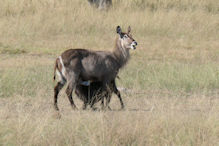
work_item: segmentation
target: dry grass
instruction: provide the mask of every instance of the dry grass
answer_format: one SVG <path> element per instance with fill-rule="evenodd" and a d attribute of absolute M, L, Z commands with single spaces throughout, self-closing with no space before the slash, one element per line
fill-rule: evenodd
<path fill-rule="evenodd" d="M 163 1 L 145 0 L 113 0 L 114 6 L 107 11 L 99 11 L 89 6 L 87 1 L 77 0 L 0 0 L 0 110 L 0 145 L 134 145 L 219 145 L 219 62 L 219 41 L 218 37 L 219 31 L 219 3 L 215 0 L 167 0 Z M 54 111 L 52 106 L 53 100 L 53 83 L 52 79 L 54 60 L 62 51 L 68 48 L 84 47 L 94 50 L 111 50 L 114 44 L 115 29 L 118 24 L 127 29 L 128 24 L 132 26 L 133 34 L 139 45 L 136 51 L 131 52 L 132 57 L 129 63 L 119 74 L 121 79 L 116 81 L 119 86 L 126 89 L 121 92 L 127 108 L 123 111 L 118 111 L 120 106 L 118 100 L 115 96 L 110 104 L 114 111 L 93 112 L 89 110 L 85 111 L 72 111 L 66 96 L 62 90 L 59 100 L 59 106 L 61 110 L 59 114 Z M 82 102 L 74 97 L 77 106 L 81 107 Z"/>
<path fill-rule="evenodd" d="M 111 49 L 113 45 L 115 33 L 115 26 L 120 25 L 126 29 L 128 25 L 132 26 L 134 35 L 139 44 L 139 49 L 144 49 L 179 50 L 213 50 L 218 48 L 218 35 L 219 31 L 218 18 L 218 9 L 219 5 L 217 0 L 188 0 L 178 1 L 166 0 L 163 2 L 155 2 L 152 0 L 145 2 L 141 0 L 128 0 L 114 1 L 114 7 L 107 12 L 103 11 L 101 12 L 89 6 L 86 1 L 76 0 L 62 0 L 58 1 L 54 0 L 34 0 L 30 1 L 26 0 L 18 1 L 1 0 L 0 5 L 1 9 L 0 14 L 1 19 L 0 24 L 0 38 L 0 49 L 19 49 L 34 53 L 59 53 L 65 49 L 71 47 L 83 47 L 93 49 Z"/>
<path fill-rule="evenodd" d="M 46 93 L 41 90 L 35 98 L 16 96 L 1 100 L 0 117 L 1 121 L 0 128 L 0 143 L 3 145 L 204 145 L 218 145 L 219 132 L 218 130 L 219 122 L 218 118 L 219 103 L 218 98 L 201 95 L 195 95 L 184 97 L 169 96 L 164 94 L 153 92 L 146 92 L 150 95 L 131 93 L 125 96 L 126 110 L 122 111 L 95 112 L 89 111 L 72 111 L 66 98 L 60 98 L 61 116 L 53 111 L 51 101 L 48 97 L 50 96 L 51 92 Z M 114 97 L 111 104 L 114 109 L 118 109 L 119 105 L 118 99 Z M 77 105 L 79 105 L 81 101 L 76 100 Z"/>

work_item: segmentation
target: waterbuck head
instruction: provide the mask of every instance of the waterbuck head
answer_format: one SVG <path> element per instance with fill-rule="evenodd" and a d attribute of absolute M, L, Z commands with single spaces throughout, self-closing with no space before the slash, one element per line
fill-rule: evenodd
<path fill-rule="evenodd" d="M 132 37 L 131 32 L 131 28 L 129 25 L 127 33 L 122 32 L 121 27 L 119 26 L 117 26 L 116 30 L 119 35 L 119 39 L 121 44 L 121 47 L 124 49 L 131 49 L 135 50 L 137 45 L 137 43 Z"/>

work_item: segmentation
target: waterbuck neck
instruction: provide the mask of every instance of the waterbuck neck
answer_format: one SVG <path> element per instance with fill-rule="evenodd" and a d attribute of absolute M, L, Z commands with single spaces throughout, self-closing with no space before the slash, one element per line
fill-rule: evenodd
<path fill-rule="evenodd" d="M 120 68 L 122 68 L 128 61 L 130 57 L 129 50 L 128 48 L 125 48 L 120 39 L 121 38 L 117 38 L 115 43 L 115 47 L 114 48 L 113 53 L 118 63 Z"/>

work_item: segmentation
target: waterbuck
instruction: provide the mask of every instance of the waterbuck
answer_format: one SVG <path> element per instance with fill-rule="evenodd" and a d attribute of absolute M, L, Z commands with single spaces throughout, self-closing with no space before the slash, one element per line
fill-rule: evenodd
<path fill-rule="evenodd" d="M 112 81 L 108 87 L 109 91 L 105 90 L 104 89 L 102 83 L 103 82 L 98 81 L 90 82 L 86 81 L 79 84 L 77 84 L 76 87 L 75 92 L 76 94 L 84 103 L 83 109 L 86 109 L 87 105 L 91 105 L 89 106 L 94 110 L 93 105 L 99 101 L 103 98 L 111 98 L 111 95 L 113 91 L 116 95 L 117 95 L 120 100 L 121 108 L 124 108 L 124 106 L 123 102 L 121 98 L 121 95 L 119 91 L 116 86 L 115 81 Z M 110 109 L 111 111 L 111 109 L 108 105 L 108 109 Z M 107 100 L 110 101 L 110 99 Z"/>
<path fill-rule="evenodd" d="M 118 35 L 116 39 L 115 46 L 112 52 L 102 51 L 92 51 L 85 49 L 70 49 L 63 52 L 56 60 L 54 71 L 54 80 L 55 78 L 55 72 L 59 78 L 58 82 L 54 88 L 54 106 L 56 110 L 59 110 L 57 103 L 58 94 L 67 81 L 66 95 L 67 93 L 68 98 L 73 109 L 77 109 L 72 98 L 72 93 L 76 86 L 83 81 L 101 81 L 104 91 L 109 91 L 108 86 L 115 83 L 115 79 L 120 69 L 126 64 L 130 57 L 129 52 L 130 49 L 136 49 L 137 43 L 132 37 L 130 33 L 131 32 L 131 28 L 129 25 L 127 33 L 122 32 L 121 27 L 117 25 L 116 31 Z M 101 100 L 102 109 L 104 105 L 104 97 Z M 109 102 L 110 98 L 107 98 L 106 106 L 108 107 Z M 122 97 L 117 96 L 120 98 Z"/>

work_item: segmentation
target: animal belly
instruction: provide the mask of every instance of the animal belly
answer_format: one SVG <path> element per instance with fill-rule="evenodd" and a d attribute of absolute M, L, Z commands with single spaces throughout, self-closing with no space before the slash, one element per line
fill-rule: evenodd
<path fill-rule="evenodd" d="M 80 77 L 83 82 L 89 82 L 87 81 L 92 82 L 97 81 L 101 81 L 101 77 L 99 75 L 99 77 L 92 74 L 82 74 Z"/>
<path fill-rule="evenodd" d="M 84 70 L 81 74 L 81 79 L 84 81 L 89 81 L 87 80 L 94 81 L 101 81 L 102 77 L 102 76 L 101 72 L 91 70 L 88 69 Z"/>

